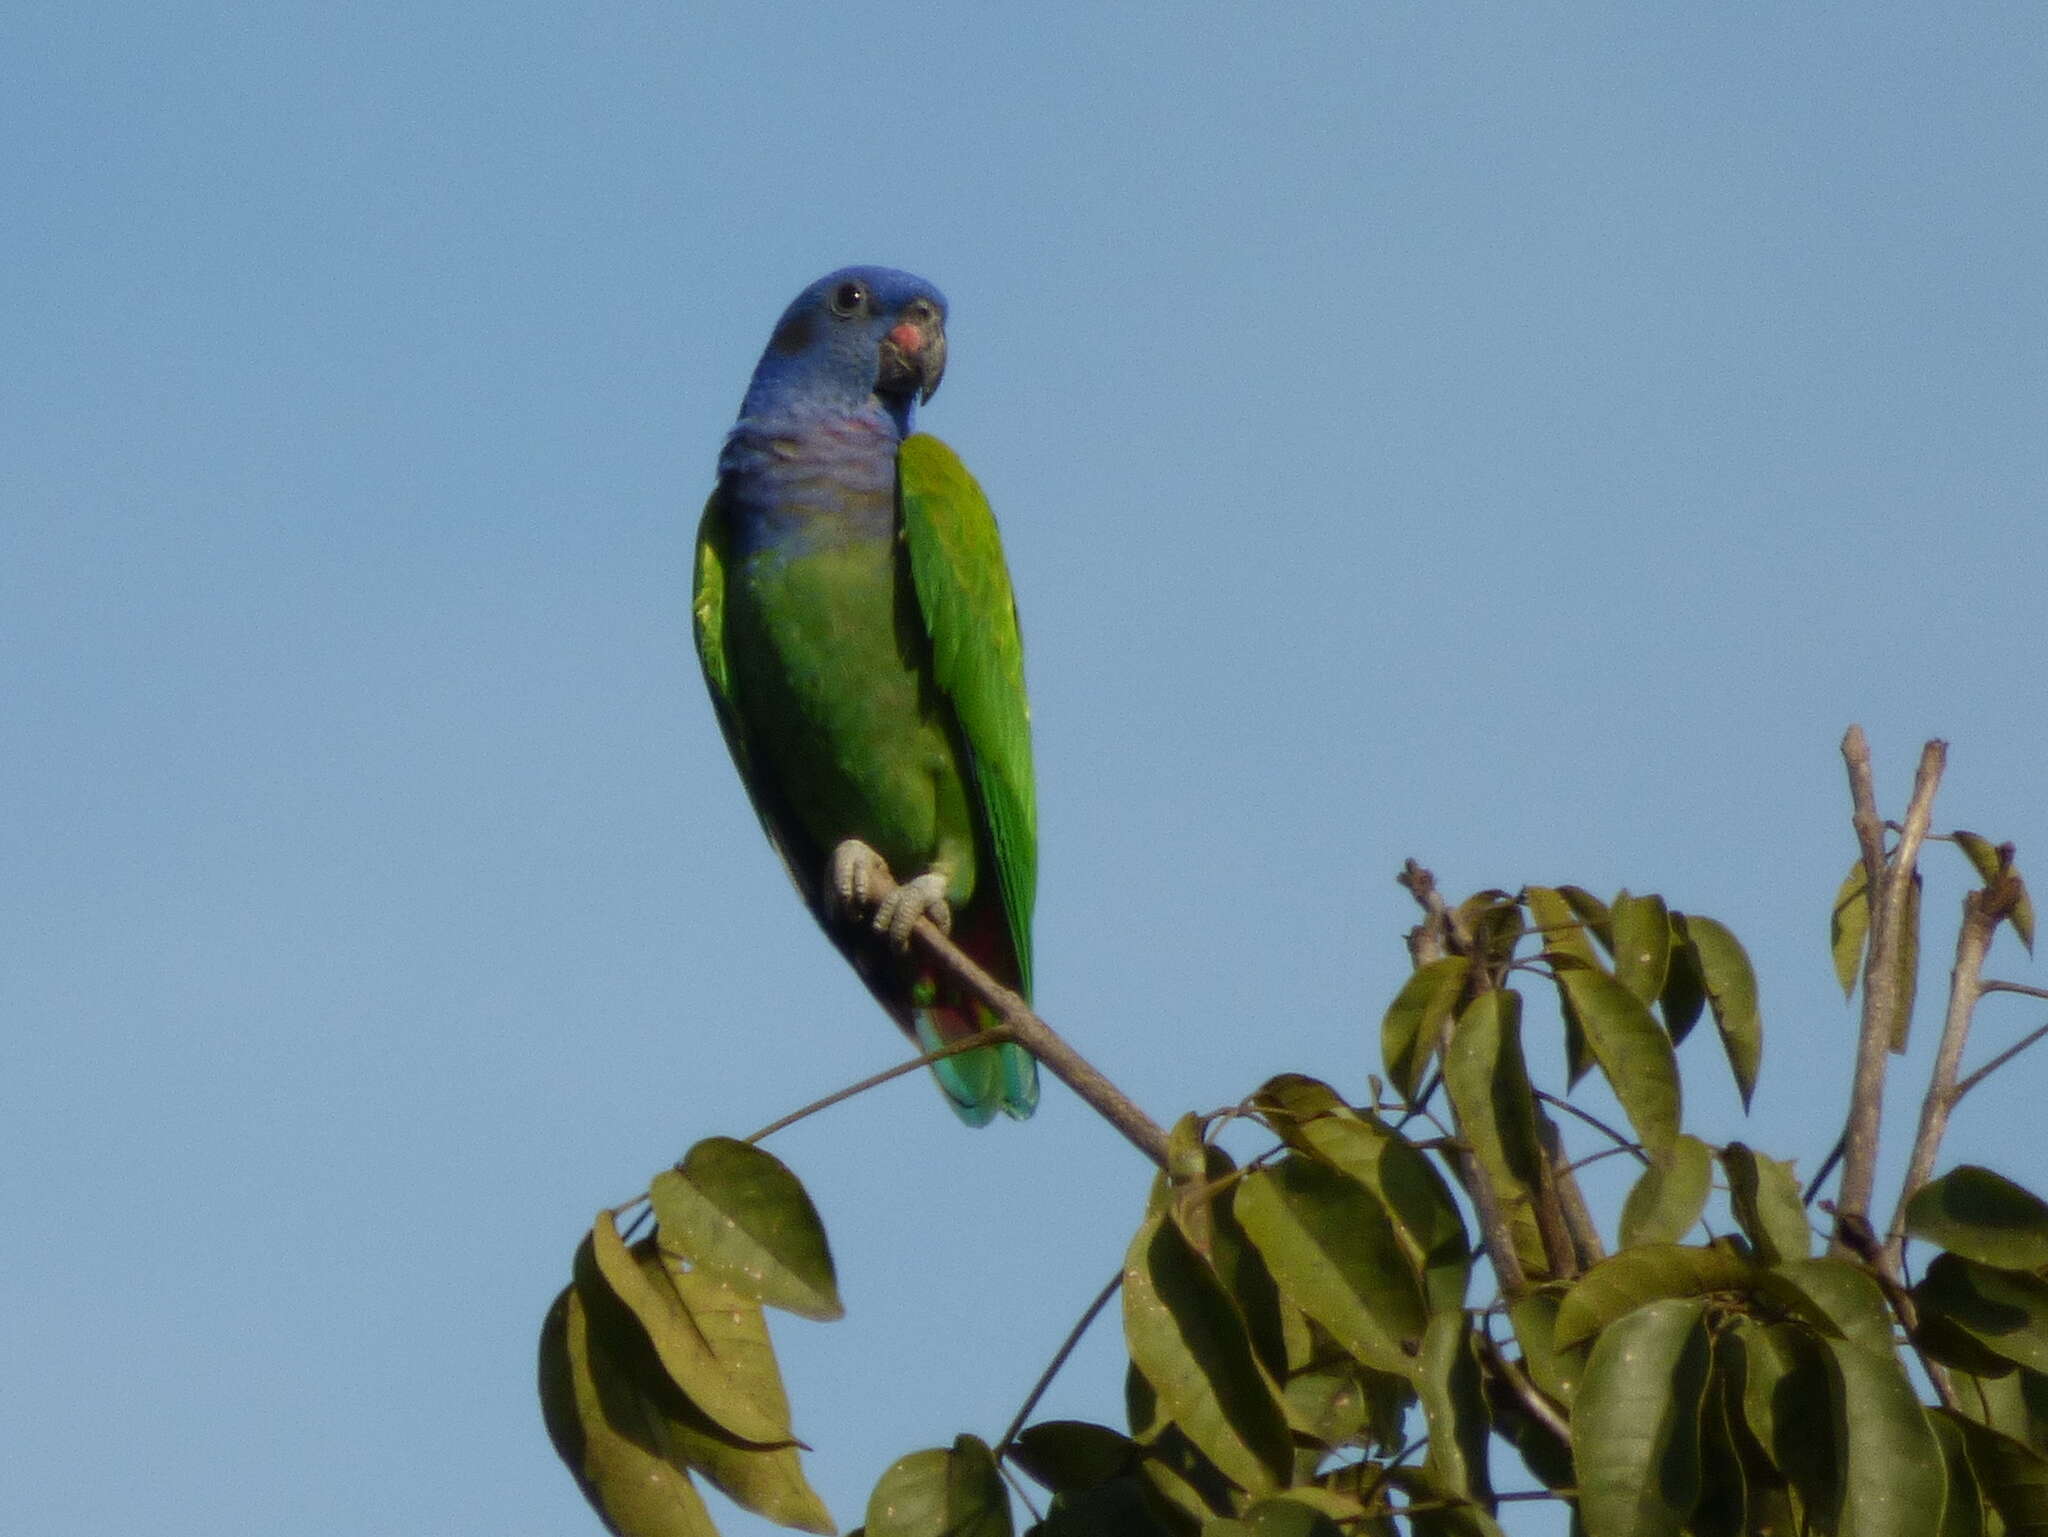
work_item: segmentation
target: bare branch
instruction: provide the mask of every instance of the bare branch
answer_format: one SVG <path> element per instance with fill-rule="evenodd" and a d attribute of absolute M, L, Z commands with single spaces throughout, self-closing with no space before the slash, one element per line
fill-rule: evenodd
<path fill-rule="evenodd" d="M 1533 1383 L 1517 1365 L 1506 1358 L 1498 1342 L 1484 1329 L 1475 1331 L 1479 1347 L 1496 1379 L 1514 1396 L 1522 1410 L 1544 1427 L 1568 1447 L 1571 1443 L 1570 1425 L 1558 1409 Z"/>
<path fill-rule="evenodd" d="M 1094 1298 L 1074 1325 L 1033 1387 L 995 1447 L 993 1455 L 999 1462 L 1006 1457 L 1021 1431 L 1025 1422 L 1089 1328 L 1121 1286 L 1124 1275 L 1120 1269 Z"/>
<path fill-rule="evenodd" d="M 1987 1063 L 1964 1078 L 1955 1086 L 1954 1097 L 1958 1101 L 1982 1080 L 2030 1047 L 2048 1036 L 2048 1025 L 2043 1025 L 1995 1056 Z M 1992 986 L 1987 984 L 1983 990 L 1990 991 Z"/>
<path fill-rule="evenodd" d="M 1988 890 L 1973 890 L 1965 896 L 1943 1030 L 1908 1166 L 1885 1245 L 1885 1262 L 1889 1273 L 1897 1275 L 1903 1255 L 1907 1203 L 1931 1176 L 1938 1149 L 1959 1094 L 1956 1078 L 1980 993 L 1981 969 L 2000 916 Z"/>
<path fill-rule="evenodd" d="M 749 1144 L 757 1144 L 774 1134 L 814 1114 L 858 1096 L 883 1084 L 947 1058 L 1013 1037 L 1007 1027 L 999 1027 L 947 1045 L 876 1073 L 790 1112 L 744 1138 Z"/>
<path fill-rule="evenodd" d="M 1842 744 L 1854 805 L 1852 820 L 1863 854 L 1871 912 L 1863 981 L 1864 1002 L 1849 1116 L 1845 1134 L 1846 1151 L 1836 1205 L 1839 1221 L 1833 1248 L 1839 1253 L 1846 1249 L 1839 1222 L 1852 1219 L 1866 1223 L 1875 1176 L 1887 1056 L 1903 1022 L 1897 951 L 1918 854 L 1928 830 L 1934 797 L 1945 762 L 1946 744 L 1938 739 L 1925 743 L 1899 839 L 1887 861 L 1882 853 L 1883 823 L 1876 810 L 1868 744 L 1860 726 L 1850 726 Z"/>
<path fill-rule="evenodd" d="M 995 1013 L 1011 1039 L 1026 1049 L 1155 1164 L 1164 1169 L 1168 1163 L 1166 1133 L 1047 1024 L 1016 993 L 1001 985 L 927 918 L 920 918 L 912 932 L 913 943 L 951 980 Z M 869 875 L 867 899 L 878 906 L 897 888 L 889 872 L 875 868 Z"/>
<path fill-rule="evenodd" d="M 1413 964 L 1418 967 L 1457 951 L 1454 918 L 1439 892 L 1432 873 L 1412 859 L 1407 859 L 1396 879 L 1424 911 L 1424 922 L 1408 933 L 1407 942 Z"/>
<path fill-rule="evenodd" d="M 1994 980 L 1982 982 L 1980 990 L 1985 993 L 2010 993 L 2040 999 L 2048 999 L 2048 989 L 2003 981 Z"/>
<path fill-rule="evenodd" d="M 1600 1118 L 1564 1099 L 1547 1091 L 1538 1089 L 1535 1093 L 1538 1099 L 1575 1117 L 1600 1132 L 1616 1145 L 1614 1150 L 1628 1152 L 1647 1166 L 1651 1160 L 1641 1144 L 1625 1136 Z"/>

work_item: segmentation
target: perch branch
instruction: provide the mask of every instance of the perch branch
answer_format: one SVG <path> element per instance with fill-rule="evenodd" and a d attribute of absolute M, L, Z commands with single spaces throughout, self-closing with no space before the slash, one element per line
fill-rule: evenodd
<path fill-rule="evenodd" d="M 995 1013 L 1005 1031 L 1154 1163 L 1164 1169 L 1168 1163 L 1166 1133 L 1047 1024 L 1017 994 L 1001 984 L 963 952 L 929 918 L 920 918 L 912 931 L 912 942 L 944 975 Z M 897 886 L 888 872 L 876 869 L 869 874 L 868 902 L 879 906 Z"/>

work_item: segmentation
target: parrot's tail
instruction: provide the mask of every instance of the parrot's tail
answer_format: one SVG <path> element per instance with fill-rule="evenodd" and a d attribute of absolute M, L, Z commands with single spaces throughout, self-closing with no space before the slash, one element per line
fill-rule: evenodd
<path fill-rule="evenodd" d="M 1015 1119 L 1026 1119 L 1034 1112 L 1039 1095 L 1036 1059 L 1014 1041 L 993 1046 L 960 1052 L 932 1064 L 934 1075 L 960 1118 L 969 1126 L 986 1126 L 998 1109 Z M 976 1032 L 982 1025 L 968 1022 L 962 1009 L 943 1005 L 916 1008 L 913 1016 L 916 1035 L 921 1048 L 929 1053 Z"/>
<path fill-rule="evenodd" d="M 960 1052 L 933 1064 L 933 1072 L 957 1114 L 970 1126 L 986 1125 L 998 1109 L 1018 1121 L 1030 1117 L 1039 1101 L 1038 1064 L 1028 1051 L 1013 1041 L 985 1048 Z M 922 970 L 912 988 L 912 1032 L 923 1050 L 928 1052 L 967 1039 L 998 1021 L 983 1005 L 955 994 L 936 975 Z M 1007 931 L 999 914 L 994 922 L 957 927 L 953 937 L 961 949 L 1006 986 L 1017 987 L 1016 964 L 1010 953 Z"/>

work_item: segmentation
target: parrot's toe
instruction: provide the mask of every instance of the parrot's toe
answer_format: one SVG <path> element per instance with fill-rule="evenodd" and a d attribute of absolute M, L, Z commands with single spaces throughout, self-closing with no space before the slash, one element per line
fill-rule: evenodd
<path fill-rule="evenodd" d="M 907 950 L 912 932 L 920 918 L 929 918 L 941 931 L 950 932 L 951 920 L 950 906 L 945 895 L 950 880 L 944 872 L 933 870 L 899 886 L 877 905 L 873 924 L 878 933 L 885 933 L 897 950 Z"/>
<path fill-rule="evenodd" d="M 887 864 L 874 849 L 857 839 L 846 839 L 836 846 L 831 855 L 826 903 L 844 917 L 857 919 L 871 906 L 876 874 L 889 875 Z"/>

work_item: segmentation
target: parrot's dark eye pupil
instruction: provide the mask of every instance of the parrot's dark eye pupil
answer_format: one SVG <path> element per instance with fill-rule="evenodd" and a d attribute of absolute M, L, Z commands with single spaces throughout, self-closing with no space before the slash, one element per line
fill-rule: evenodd
<path fill-rule="evenodd" d="M 857 282 L 848 282 L 839 286 L 834 293 L 831 301 L 834 312 L 843 315 L 851 315 L 860 311 L 867 297 L 865 288 Z"/>

